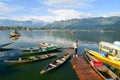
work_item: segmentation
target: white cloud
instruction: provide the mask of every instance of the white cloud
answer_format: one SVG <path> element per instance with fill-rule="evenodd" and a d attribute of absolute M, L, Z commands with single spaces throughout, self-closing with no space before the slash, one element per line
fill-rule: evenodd
<path fill-rule="evenodd" d="M 29 20 L 33 19 L 40 20 L 48 22 L 58 21 L 63 20 L 67 20 L 77 18 L 86 18 L 92 15 L 89 13 L 85 13 L 76 11 L 72 9 L 68 10 L 64 9 L 61 10 L 61 9 L 58 10 L 49 10 L 48 12 L 52 14 L 53 15 L 41 16 L 35 16 L 31 15 L 19 16 L 13 16 L 12 19 L 16 20 L 14 19 L 21 20 Z"/>
<path fill-rule="evenodd" d="M 0 14 L 2 14 L 10 12 L 10 10 L 8 9 L 10 9 L 6 4 L 2 3 L 0 3 Z"/>
<path fill-rule="evenodd" d="M 72 9 L 69 10 L 65 9 L 61 9 L 63 10 L 60 9 L 58 10 L 51 10 L 49 11 L 55 15 L 55 20 L 59 21 L 60 20 L 65 20 L 77 18 L 83 18 L 88 17 L 92 14 L 87 13 L 79 12 Z"/>
<path fill-rule="evenodd" d="M 94 0 L 45 0 L 43 3 L 48 6 L 51 6 L 57 8 L 86 8 L 91 7 L 91 2 L 96 1 Z"/>
<path fill-rule="evenodd" d="M 26 15 L 22 16 L 15 16 L 11 17 L 11 19 L 20 21 L 33 20 L 33 19 L 36 20 L 41 20 L 47 22 L 51 22 L 55 19 L 54 18 L 53 16 L 39 16 L 29 15 Z"/>
<path fill-rule="evenodd" d="M 4 3 L 0 2 L 0 14 L 6 14 L 19 10 L 23 8 L 21 7 L 19 7 L 11 5 L 11 6 Z"/>
<path fill-rule="evenodd" d="M 106 13 L 101 16 L 105 17 L 116 16 L 120 16 L 120 12 L 113 12 L 111 13 Z"/>
<path fill-rule="evenodd" d="M 13 6 L 13 4 L 9 5 L 6 3 L 0 2 L 0 18 L 6 19 L 10 18 L 9 19 L 19 20 L 22 21 L 29 20 L 33 19 L 40 20 L 48 22 L 52 22 L 58 20 L 56 21 L 62 20 L 66 20 L 76 18 L 85 18 L 90 16 L 92 14 L 88 13 L 80 12 L 74 9 L 75 8 L 86 8 L 91 6 L 90 3 L 95 0 L 46 0 L 42 3 L 44 3 L 44 7 L 42 9 L 38 7 L 29 8 L 18 6 L 14 4 Z M 20 13 L 16 11 L 18 11 L 19 9 Z M 47 9 L 48 11 L 48 12 L 46 11 Z M 44 15 L 43 13 L 44 11 Z"/>

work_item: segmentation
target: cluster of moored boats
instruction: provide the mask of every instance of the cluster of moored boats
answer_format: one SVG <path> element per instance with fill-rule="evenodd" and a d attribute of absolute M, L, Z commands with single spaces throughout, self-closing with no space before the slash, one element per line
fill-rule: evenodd
<path fill-rule="evenodd" d="M 102 75 L 102 77 L 104 77 L 103 79 L 108 79 L 103 75 L 100 73 L 104 73 L 110 76 L 108 77 L 111 78 L 113 80 L 120 80 L 120 71 L 119 73 L 120 69 L 120 46 L 119 42 L 120 43 L 119 41 L 115 41 L 114 43 L 105 42 L 101 41 L 99 44 L 99 50 L 98 52 L 93 50 L 85 49 L 85 51 L 82 55 L 84 59 L 84 60 L 88 62 L 92 68 L 96 70 L 98 74 Z M 111 52 L 113 53 L 110 53 Z"/>
<path fill-rule="evenodd" d="M 110 43 L 108 42 L 103 42 L 103 41 L 99 43 L 99 51 L 98 52 L 93 50 L 88 50 L 88 49 L 85 51 L 92 55 L 99 60 L 105 63 L 110 65 L 115 68 L 120 69 L 120 48 L 119 44 Z"/>
<path fill-rule="evenodd" d="M 111 79 L 112 80 L 120 80 L 120 79 L 113 71 L 108 68 L 108 66 L 104 65 L 106 64 L 100 61 L 92 55 L 91 55 L 87 52 L 86 51 L 83 55 L 85 61 L 87 61 L 87 62 L 96 72 L 96 73 L 100 75 L 100 78 L 101 76 L 103 80 Z"/>
<path fill-rule="evenodd" d="M 24 53 L 26 55 L 27 53 L 27 56 L 21 57 L 15 59 L 11 59 L 7 60 L 9 59 L 4 60 L 4 62 L 12 63 L 16 63 L 14 64 L 19 63 L 25 63 L 38 61 L 48 59 L 54 57 L 58 56 L 57 55 L 57 53 L 47 53 L 49 52 L 57 50 L 61 48 L 62 47 L 54 44 L 44 43 L 40 43 L 40 45 L 36 47 L 22 48 L 19 49 L 23 52 L 21 53 Z M 41 72 L 40 70 L 40 74 L 42 74 L 56 68 L 64 63 L 69 59 L 71 54 L 69 53 L 64 53 L 64 55 L 58 58 L 52 62 L 47 65 L 49 66 L 45 67 Z"/>
<path fill-rule="evenodd" d="M 101 41 L 99 44 L 99 50 L 98 52 L 93 50 L 85 49 L 85 50 L 84 54 L 83 52 L 81 58 L 83 58 L 83 60 L 87 62 L 99 75 L 102 75 L 102 77 L 104 77 L 104 75 L 101 74 L 103 73 L 105 73 L 110 76 L 111 79 L 116 80 L 120 80 L 120 72 L 117 76 L 110 68 L 111 68 L 115 70 L 120 70 L 120 44 L 117 43 L 120 43 L 120 42 L 117 41 L 113 43 L 105 42 Z M 44 43 L 40 43 L 40 46 L 36 47 L 23 48 L 19 49 L 25 54 L 36 54 L 36 53 L 40 55 L 35 55 L 24 57 L 19 57 L 18 59 L 10 60 L 4 60 L 4 62 L 17 63 L 24 63 L 37 61 L 50 58 L 53 57 L 54 57 L 58 54 L 56 53 L 49 53 L 45 54 L 45 52 L 48 52 L 56 50 L 61 48 L 62 47 L 54 44 Z M 46 66 L 43 70 L 40 71 L 40 74 L 43 74 L 54 69 L 58 67 L 64 63 L 70 58 L 71 54 L 72 53 L 64 53 L 64 55 L 58 58 L 51 62 L 47 65 Z M 112 49 L 113 53 L 110 53 Z M 106 80 L 106 79 L 107 78 L 102 78 L 104 79 Z"/>

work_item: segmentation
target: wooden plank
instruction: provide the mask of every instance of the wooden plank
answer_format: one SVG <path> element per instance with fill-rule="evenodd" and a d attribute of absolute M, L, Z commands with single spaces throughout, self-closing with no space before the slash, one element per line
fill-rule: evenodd
<path fill-rule="evenodd" d="M 80 80 L 103 80 L 105 79 L 101 77 L 94 69 L 90 67 L 90 65 L 85 62 L 82 58 L 78 57 L 73 57 L 71 61 L 71 63 L 73 67 L 73 68 L 75 71 L 77 75 Z"/>

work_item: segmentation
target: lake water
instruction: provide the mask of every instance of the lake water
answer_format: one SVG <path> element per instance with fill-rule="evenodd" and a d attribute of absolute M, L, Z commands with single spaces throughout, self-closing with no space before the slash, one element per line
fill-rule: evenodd
<path fill-rule="evenodd" d="M 84 51 L 84 48 L 90 48 L 88 49 L 98 50 L 98 43 L 101 41 L 105 41 L 109 42 L 120 41 L 120 33 L 118 32 L 104 32 L 86 31 L 76 31 L 75 33 L 71 34 L 70 31 L 52 31 L 49 33 L 46 31 L 19 31 L 21 35 L 18 39 L 11 39 L 9 35 L 11 31 L 7 30 L 9 31 L 0 31 L 0 44 L 3 44 L 11 42 L 14 43 L 6 47 L 11 47 L 15 49 L 8 51 L 0 52 L 0 80 L 78 80 L 78 79 L 69 61 L 62 66 L 55 70 L 51 71 L 46 74 L 42 75 L 40 75 L 40 71 L 49 63 L 55 59 L 57 58 L 53 58 L 42 61 L 34 62 L 35 63 L 20 64 L 16 65 L 8 63 L 4 63 L 3 60 L 6 59 L 10 59 L 18 57 L 22 55 L 24 54 L 20 52 L 19 48 L 22 47 L 26 47 L 39 46 L 37 45 L 41 42 L 46 42 L 55 44 L 67 47 L 71 46 L 75 40 L 78 40 L 79 42 L 79 54 Z M 58 57 L 62 55 L 64 55 L 60 52 L 57 53 L 59 53 Z"/>

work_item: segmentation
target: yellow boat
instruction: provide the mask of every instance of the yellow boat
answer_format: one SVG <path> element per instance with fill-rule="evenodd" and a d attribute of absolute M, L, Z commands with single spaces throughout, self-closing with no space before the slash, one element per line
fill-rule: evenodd
<path fill-rule="evenodd" d="M 115 68 L 120 69 L 120 47 L 117 45 L 112 43 L 106 42 L 100 42 L 99 45 L 99 51 L 98 52 L 91 50 L 86 49 L 87 52 L 92 55 L 99 60 L 105 63 L 110 65 Z M 112 56 L 109 52 L 110 49 L 116 50 L 117 52 L 118 53 L 114 56 Z M 101 55 L 101 52 L 104 52 L 108 55 L 106 56 Z"/>

